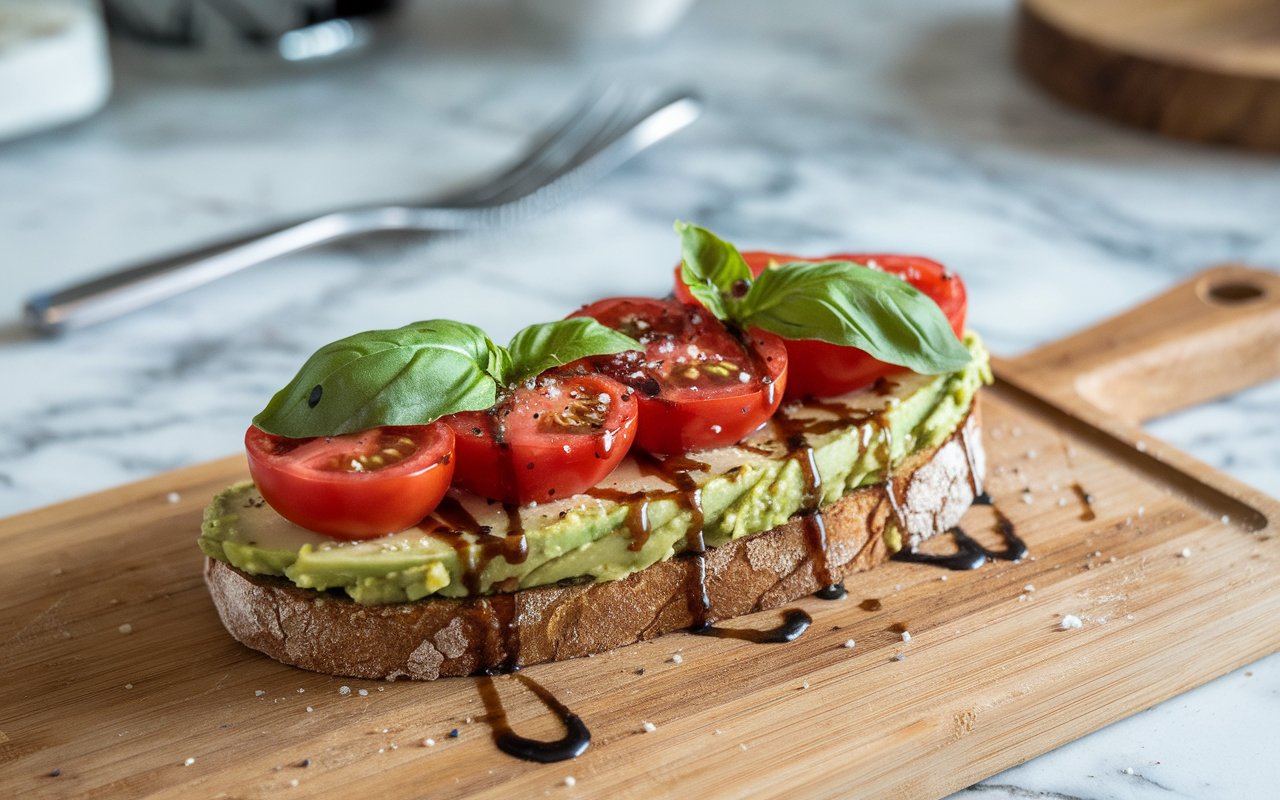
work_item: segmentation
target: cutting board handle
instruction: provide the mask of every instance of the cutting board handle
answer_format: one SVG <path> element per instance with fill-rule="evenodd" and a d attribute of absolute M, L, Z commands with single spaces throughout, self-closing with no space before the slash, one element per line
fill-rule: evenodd
<path fill-rule="evenodd" d="M 1225 265 L 1208 269 L 1126 313 L 1009 361 L 1019 375 L 1038 389 L 1061 400 L 1084 400 L 1106 413 L 1135 424 L 1245 389 L 1280 377 L 1280 273 L 1237 265 Z"/>

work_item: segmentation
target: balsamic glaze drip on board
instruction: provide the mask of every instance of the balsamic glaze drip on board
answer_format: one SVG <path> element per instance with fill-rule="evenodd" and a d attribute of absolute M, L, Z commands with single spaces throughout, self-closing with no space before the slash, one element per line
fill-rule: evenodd
<path fill-rule="evenodd" d="M 974 504 L 991 506 L 996 516 L 996 530 L 1001 536 L 1005 545 L 1002 550 L 992 550 L 973 539 L 960 526 L 950 529 L 957 550 L 950 554 L 933 554 L 907 550 L 900 551 L 892 557 L 900 561 L 932 565 L 955 571 L 964 571 L 977 569 L 990 560 L 1020 561 L 1028 555 L 1027 545 L 1016 533 L 1013 523 L 996 507 L 987 493 L 983 492 L 974 500 Z"/>
<path fill-rule="evenodd" d="M 846 599 L 847 595 L 847 591 L 842 581 L 829 585 L 825 586 L 817 591 L 814 596 L 819 599 L 833 601 Z"/>
<path fill-rule="evenodd" d="M 783 612 L 783 621 L 777 626 L 769 629 L 739 628 L 725 628 L 705 623 L 691 628 L 689 632 L 696 635 L 738 639 L 756 643 L 782 643 L 794 641 L 808 629 L 812 623 L 812 617 L 801 609 L 789 609 Z"/>
<path fill-rule="evenodd" d="M 1093 496 L 1084 489 L 1079 482 L 1074 482 L 1071 488 L 1080 502 L 1082 510 L 1079 519 L 1082 521 L 1091 521 L 1096 519 L 1096 514 L 1093 508 Z"/>
<path fill-rule="evenodd" d="M 529 688 L 550 711 L 558 717 L 565 729 L 564 737 L 551 741 L 535 740 L 517 734 L 511 727 L 494 681 L 490 676 L 479 676 L 477 685 L 486 709 L 486 719 L 491 728 L 495 745 L 502 751 L 517 758 L 542 763 L 552 763 L 575 758 L 587 750 L 591 741 L 590 731 L 580 718 L 564 705 L 549 691 L 527 675 L 516 674 L 515 678 Z"/>
<path fill-rule="evenodd" d="M 1000 550 L 992 550 L 979 543 L 958 526 L 950 529 L 957 551 L 949 554 L 932 554 L 903 549 L 893 556 L 894 560 L 932 565 L 955 571 L 975 570 L 990 560 L 1020 561 L 1028 555 L 1027 545 L 1017 534 L 1013 523 L 997 506 L 989 493 L 984 490 L 973 453 L 967 425 L 960 428 L 960 439 L 969 467 L 970 484 L 974 494 L 972 504 L 991 507 L 995 515 L 997 532 L 1001 535 L 1005 546 Z M 890 503 L 895 502 L 890 481 Z M 1082 492 L 1077 483 L 1076 488 Z"/>

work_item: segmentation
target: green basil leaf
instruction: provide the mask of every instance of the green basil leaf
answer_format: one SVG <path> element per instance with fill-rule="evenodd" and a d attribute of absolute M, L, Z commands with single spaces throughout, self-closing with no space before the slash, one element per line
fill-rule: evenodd
<path fill-rule="evenodd" d="M 585 357 L 610 354 L 631 350 L 643 350 L 643 346 L 631 337 L 609 328 L 591 318 L 577 317 L 558 321 L 532 325 L 518 332 L 508 346 L 511 364 L 504 381 L 508 385 L 526 380 L 552 368 L 565 365 Z"/>
<path fill-rule="evenodd" d="M 791 263 L 760 274 L 744 301 L 740 323 L 746 328 L 757 326 L 789 339 L 814 339 L 864 350 L 877 359 L 925 374 L 937 374 L 957 370 L 969 362 L 970 354 L 959 341 L 936 303 L 904 280 L 883 272 L 849 262 Z"/>
<path fill-rule="evenodd" d="M 733 294 L 752 282 L 752 272 L 737 249 L 731 244 L 722 240 L 704 228 L 678 220 L 674 227 L 681 238 L 682 261 L 680 273 L 682 281 L 693 295 L 720 320 L 728 320 L 734 317 L 740 302 Z"/>
<path fill-rule="evenodd" d="M 340 435 L 382 426 L 427 424 L 454 412 L 486 409 L 494 404 L 506 354 L 477 327 L 447 320 L 417 322 L 398 329 L 363 332 L 326 345 L 309 358 L 291 382 L 277 393 L 253 422 L 268 433 L 295 438 Z"/>

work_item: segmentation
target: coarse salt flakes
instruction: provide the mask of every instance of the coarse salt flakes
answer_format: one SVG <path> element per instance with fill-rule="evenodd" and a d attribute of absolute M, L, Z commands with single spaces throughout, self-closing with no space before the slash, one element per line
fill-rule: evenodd
<path fill-rule="evenodd" d="M 572 787 L 576 784 L 576 780 L 574 776 L 570 775 L 563 778 L 563 784 L 568 787 Z"/>
<path fill-rule="evenodd" d="M 175 491 L 170 491 L 166 496 L 166 501 L 170 504 L 177 504 L 181 499 L 181 495 Z"/>
<path fill-rule="evenodd" d="M 912 637 L 910 633 L 905 630 L 901 632 L 901 638 L 903 642 L 910 642 Z"/>
<path fill-rule="evenodd" d="M 431 747 L 435 746 L 436 742 L 433 738 L 426 738 L 422 740 L 421 745 L 424 747 Z"/>
<path fill-rule="evenodd" d="M 197 760 L 193 757 L 189 757 L 183 762 L 185 766 L 189 766 L 193 765 Z"/>
<path fill-rule="evenodd" d="M 683 663 L 683 656 L 678 653 L 672 655 L 669 659 L 670 663 L 676 664 L 678 665 Z"/>
<path fill-rule="evenodd" d="M 842 646 L 847 649 L 852 649 L 855 647 L 856 643 L 854 639 L 847 639 Z"/>
<path fill-rule="evenodd" d="M 132 625 L 128 623 L 124 623 L 119 626 L 118 630 L 120 634 L 129 634 L 133 631 Z"/>
<path fill-rule="evenodd" d="M 256 697 L 261 697 L 265 695 L 266 694 L 265 690 L 258 689 L 254 691 L 255 698 Z"/>
<path fill-rule="evenodd" d="M 655 724 L 649 721 L 642 721 L 642 728 L 644 732 L 649 733 L 655 732 L 657 728 Z"/>
<path fill-rule="evenodd" d="M 312 713 L 313 711 L 313 707 L 309 706 L 305 708 L 307 713 Z"/>
<path fill-rule="evenodd" d="M 344 685 L 339 687 L 338 692 L 341 695 L 348 695 L 352 692 L 349 686 Z"/>
<path fill-rule="evenodd" d="M 1030 593 L 1037 591 L 1036 590 L 1035 586 L 1031 584 L 1027 584 L 1023 587 L 1023 591 Z"/>
<path fill-rule="evenodd" d="M 367 697 L 369 693 L 367 689 L 362 688 L 358 690 L 358 694 L 363 697 Z"/>
<path fill-rule="evenodd" d="M 1190 548 L 1184 547 L 1178 555 L 1182 558 L 1189 558 L 1192 556 L 1192 552 Z"/>
<path fill-rule="evenodd" d="M 1081 628 L 1083 624 L 1081 620 L 1076 615 L 1067 614 L 1062 617 L 1060 624 L 1060 628 L 1063 630 L 1077 629 Z"/>

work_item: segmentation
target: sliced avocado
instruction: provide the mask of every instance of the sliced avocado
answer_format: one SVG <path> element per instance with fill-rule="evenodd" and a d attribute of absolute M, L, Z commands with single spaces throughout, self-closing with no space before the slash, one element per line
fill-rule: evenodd
<path fill-rule="evenodd" d="M 234 485 L 216 496 L 205 512 L 199 544 L 204 553 L 250 573 L 282 576 L 302 588 L 342 590 L 360 604 L 407 602 L 434 594 L 452 597 L 468 596 L 468 579 L 482 594 L 574 580 L 614 581 L 684 551 L 694 513 L 661 479 L 644 476 L 630 457 L 601 486 L 628 493 L 668 490 L 668 495 L 621 503 L 582 495 L 519 509 L 528 555 L 516 564 L 497 554 L 484 563 L 482 534 L 464 533 L 441 536 L 424 526 L 364 542 L 343 542 L 299 528 L 270 509 L 250 482 Z M 974 358 L 962 371 L 938 376 L 906 374 L 892 378 L 892 392 L 865 390 L 816 405 L 794 404 L 783 409 L 789 417 L 833 421 L 807 438 L 817 470 L 822 505 L 830 504 L 855 488 L 884 480 L 885 465 L 946 440 L 966 416 L 978 387 L 991 381 L 987 351 L 972 332 L 964 340 Z M 739 446 L 690 454 L 709 468 L 694 475 L 701 490 L 704 544 L 710 547 L 779 526 L 804 507 L 808 480 L 800 460 L 786 448 L 772 423 Z M 450 496 L 497 537 L 508 532 L 508 516 L 502 507 L 456 489 Z M 647 536 L 640 546 L 628 517 L 637 502 L 646 502 Z M 828 409 L 837 403 L 851 412 L 840 421 Z"/>

